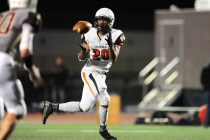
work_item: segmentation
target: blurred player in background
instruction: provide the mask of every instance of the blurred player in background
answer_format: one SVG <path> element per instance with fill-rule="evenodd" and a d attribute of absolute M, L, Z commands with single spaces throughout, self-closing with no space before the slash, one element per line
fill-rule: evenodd
<path fill-rule="evenodd" d="M 51 98 L 53 102 L 62 102 L 66 101 L 67 84 L 69 77 L 69 72 L 67 67 L 64 62 L 63 58 L 59 56 L 57 56 L 55 60 L 54 67 L 53 72 L 52 70 L 53 77 Z"/>
<path fill-rule="evenodd" d="M 37 68 L 33 64 L 32 58 L 33 52 L 33 42 L 34 34 L 39 30 L 41 23 L 41 17 L 36 11 L 38 0 L 8 0 L 10 10 L 5 12 L 0 13 L 0 67 L 1 71 L 0 78 L 0 97 L 2 98 L 7 110 L 7 114 L 5 116 L 0 129 L 0 140 L 4 140 L 8 138 L 15 126 L 17 120 L 23 117 L 27 114 L 27 110 L 26 105 L 24 99 L 24 95 L 23 88 L 21 82 L 17 80 L 16 73 L 16 64 L 20 64 L 20 62 L 16 63 L 16 58 L 20 58 L 19 60 L 24 63 L 25 68 L 28 70 L 29 75 L 35 86 L 39 85 L 41 81 L 40 73 Z"/>
<path fill-rule="evenodd" d="M 54 112 L 60 112 L 58 111 L 67 112 L 87 112 L 96 102 L 98 100 L 100 104 L 99 111 L 100 125 L 99 132 L 102 137 L 106 140 L 117 140 L 117 138 L 111 135 L 107 130 L 108 112 L 110 101 L 110 97 L 107 91 L 107 86 L 105 80 L 106 80 L 106 76 L 109 70 L 112 65 L 117 59 L 120 52 L 120 49 L 123 45 L 125 38 L 123 32 L 120 30 L 112 28 L 114 23 L 115 19 L 114 13 L 108 8 L 101 8 L 96 12 L 95 16 L 94 27 L 92 28 L 86 33 L 81 35 L 81 45 L 80 43 L 81 50 L 78 55 L 78 59 L 81 61 L 85 61 L 86 63 L 81 71 L 81 77 L 83 81 L 84 85 L 83 90 L 82 97 L 80 102 L 74 101 L 76 102 L 59 103 L 61 104 L 51 103 L 46 101 L 44 104 L 44 108 L 42 116 L 43 124 L 45 124 L 48 116 Z"/>

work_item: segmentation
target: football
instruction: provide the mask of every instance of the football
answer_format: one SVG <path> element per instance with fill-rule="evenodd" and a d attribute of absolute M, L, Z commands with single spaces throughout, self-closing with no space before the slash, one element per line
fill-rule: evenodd
<path fill-rule="evenodd" d="M 81 34 L 84 34 L 88 32 L 92 26 L 92 24 L 90 22 L 86 21 L 78 21 L 76 24 L 75 23 L 72 29 L 73 31 L 74 32 Z"/>

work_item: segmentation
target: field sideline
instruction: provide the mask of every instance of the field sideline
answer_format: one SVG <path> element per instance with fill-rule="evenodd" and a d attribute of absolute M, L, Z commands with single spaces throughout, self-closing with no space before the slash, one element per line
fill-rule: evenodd
<path fill-rule="evenodd" d="M 83 114 L 83 115 L 79 114 L 79 115 L 74 114 L 70 115 L 51 115 L 48 122 L 45 126 L 41 124 L 41 114 L 33 115 L 29 114 L 26 118 L 19 122 L 15 130 L 12 134 L 9 140 L 103 140 L 98 133 L 98 125 L 94 116 L 94 115 Z M 123 123 L 116 125 L 109 125 L 108 128 L 112 134 L 118 137 L 118 140 L 210 140 L 210 128 L 204 128 L 201 126 L 184 126 L 162 125 L 134 125 L 133 122 L 134 116 L 124 115 L 122 118 Z M 123 121 L 127 119 L 127 123 Z M 85 121 L 84 116 L 86 119 Z M 81 118 L 78 117 L 81 116 Z"/>

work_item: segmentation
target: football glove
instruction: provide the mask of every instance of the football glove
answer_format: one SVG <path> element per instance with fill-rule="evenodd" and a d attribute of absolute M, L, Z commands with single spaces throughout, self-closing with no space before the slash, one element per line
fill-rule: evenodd
<path fill-rule="evenodd" d="M 110 29 L 108 36 L 107 34 L 107 38 L 104 40 L 106 40 L 108 45 L 110 46 L 108 47 L 112 47 L 113 45 L 112 36 L 111 31 Z"/>
<path fill-rule="evenodd" d="M 82 44 L 84 43 L 80 43 L 79 45 L 82 51 L 85 52 L 86 52 L 86 49 L 84 45 Z"/>
<path fill-rule="evenodd" d="M 43 81 L 42 80 L 40 72 L 40 69 L 34 65 L 33 64 L 31 69 L 28 69 L 29 75 L 29 77 L 32 82 L 34 87 L 37 88 L 41 86 Z"/>

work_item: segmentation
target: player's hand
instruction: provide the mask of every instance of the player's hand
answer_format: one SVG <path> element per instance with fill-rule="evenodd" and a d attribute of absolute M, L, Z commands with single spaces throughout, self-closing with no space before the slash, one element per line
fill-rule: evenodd
<path fill-rule="evenodd" d="M 112 39 L 111 28 L 109 31 L 109 34 L 108 34 L 106 39 L 104 40 L 106 40 L 108 45 L 110 46 L 108 47 L 112 47 L 113 45 Z"/>
<path fill-rule="evenodd" d="M 35 88 L 39 88 L 37 87 L 41 86 L 42 82 L 42 80 L 39 68 L 34 65 L 33 64 L 32 69 L 28 70 L 29 72 L 29 77 L 31 81 L 32 81 Z"/>
<path fill-rule="evenodd" d="M 85 42 L 81 42 L 79 45 L 82 51 L 82 52 L 87 53 L 90 51 L 90 46 Z"/>
<path fill-rule="evenodd" d="M 79 44 L 79 46 L 83 52 L 86 52 L 86 48 L 83 44 L 83 42 Z"/>

